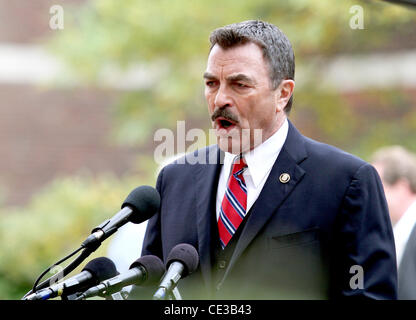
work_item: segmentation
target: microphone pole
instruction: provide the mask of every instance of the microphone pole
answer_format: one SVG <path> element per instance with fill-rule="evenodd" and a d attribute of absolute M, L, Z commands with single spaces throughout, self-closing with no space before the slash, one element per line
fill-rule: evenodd
<path fill-rule="evenodd" d="M 173 296 L 176 300 L 181 300 L 181 297 L 177 289 L 177 285 L 180 279 L 185 277 L 192 273 L 197 269 L 199 262 L 199 256 L 197 251 L 191 244 L 183 243 L 175 246 L 169 253 L 166 264 L 166 272 L 162 280 L 159 285 L 159 288 L 153 296 L 153 300 L 166 300 Z"/>
<path fill-rule="evenodd" d="M 93 229 L 91 233 L 81 245 L 86 248 L 98 246 L 106 239 L 116 232 L 119 228 L 128 222 L 131 222 L 137 224 L 144 222 L 153 216 L 160 208 L 160 196 L 158 192 L 155 188 L 148 186 L 141 186 L 134 189 L 127 197 L 123 203 L 119 212 L 114 216 Z"/>

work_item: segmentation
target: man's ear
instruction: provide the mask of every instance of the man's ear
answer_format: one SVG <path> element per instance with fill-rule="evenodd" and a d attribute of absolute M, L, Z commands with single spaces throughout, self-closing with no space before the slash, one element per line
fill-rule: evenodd
<path fill-rule="evenodd" d="M 294 90 L 295 84 L 294 80 L 289 79 L 286 79 L 282 80 L 278 87 L 276 89 L 276 107 L 278 112 L 279 112 L 283 111 L 288 102 L 292 95 Z"/>

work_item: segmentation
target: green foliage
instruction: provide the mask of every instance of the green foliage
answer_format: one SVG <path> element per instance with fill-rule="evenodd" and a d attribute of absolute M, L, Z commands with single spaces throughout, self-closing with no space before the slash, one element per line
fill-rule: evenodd
<path fill-rule="evenodd" d="M 296 122 L 301 121 L 304 129 L 304 134 L 315 137 L 317 139 L 330 144 L 339 145 L 343 142 L 350 139 L 354 131 L 357 122 L 347 101 L 335 92 L 329 90 L 324 93 L 311 89 L 310 91 L 306 88 L 295 95 L 295 100 L 299 101 L 293 111 L 293 115 L 292 119 Z"/>
<path fill-rule="evenodd" d="M 416 126 L 416 109 L 410 93 L 394 90 L 367 90 L 360 92 L 360 100 L 364 105 L 360 107 L 355 107 L 351 97 L 341 96 L 333 92 L 318 93 L 312 90 L 309 92 L 305 90 L 295 96 L 296 101 L 301 101 L 292 112 L 291 118 L 302 127 L 303 133 L 316 139 L 340 147 L 367 160 L 375 150 L 386 145 L 400 144 L 412 151 L 416 151 L 416 141 L 414 137 Z"/>
<path fill-rule="evenodd" d="M 137 177 L 121 180 L 115 177 L 104 175 L 98 178 L 86 177 L 71 177 L 56 180 L 45 188 L 24 208 L 3 208 L 0 212 L 1 219 L 0 230 L 0 299 L 20 299 L 32 286 L 37 277 L 48 267 L 76 249 L 89 234 L 93 228 L 112 216 L 120 209 L 120 205 L 132 189 L 136 186 L 149 183 L 141 181 Z M 79 272 L 82 267 L 93 258 L 106 255 L 106 249 L 109 239 L 78 268 L 73 273 Z M 44 279 L 53 275 L 49 273 Z M 153 181 L 149 184 L 154 185 Z"/>
<path fill-rule="evenodd" d="M 367 160 L 375 150 L 383 146 L 397 144 L 401 145 L 414 152 L 416 152 L 415 128 L 416 110 L 411 93 L 392 89 L 393 90 L 374 90 L 362 93 L 368 98 L 366 107 L 359 110 L 354 110 L 356 122 L 356 127 L 347 147 L 353 152 L 360 155 Z"/>

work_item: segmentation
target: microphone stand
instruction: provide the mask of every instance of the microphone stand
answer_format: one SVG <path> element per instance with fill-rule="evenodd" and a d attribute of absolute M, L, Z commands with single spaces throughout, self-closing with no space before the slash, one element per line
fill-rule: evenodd
<path fill-rule="evenodd" d="M 182 300 L 182 298 L 176 286 L 172 291 L 172 292 L 169 296 L 172 298 L 168 300 Z"/>
<path fill-rule="evenodd" d="M 114 293 L 110 294 L 110 293 L 106 294 L 98 295 L 106 300 L 126 300 L 128 296 L 128 292 L 124 290 L 122 290 L 121 291 Z M 83 292 L 79 292 L 69 295 L 62 295 L 61 298 L 63 300 L 79 300 L 78 298 L 82 293 Z"/>

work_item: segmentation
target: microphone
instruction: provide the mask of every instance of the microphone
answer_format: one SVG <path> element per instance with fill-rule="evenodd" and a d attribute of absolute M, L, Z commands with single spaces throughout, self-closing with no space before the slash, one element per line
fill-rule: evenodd
<path fill-rule="evenodd" d="M 94 250 L 106 239 L 118 230 L 118 228 L 129 222 L 137 224 L 147 220 L 155 214 L 160 209 L 160 196 L 158 192 L 155 188 L 148 186 L 141 186 L 134 189 L 127 197 L 123 203 L 119 212 L 114 216 L 112 218 L 105 221 L 91 231 L 91 235 L 80 245 L 85 248 L 89 248 Z"/>
<path fill-rule="evenodd" d="M 120 291 L 123 287 L 134 284 L 139 285 L 146 283 L 146 285 L 153 285 L 158 283 L 164 272 L 164 267 L 163 263 L 159 257 L 152 255 L 148 255 L 138 258 L 130 267 L 130 269 L 126 272 L 104 281 L 81 294 L 76 300 L 84 299 L 105 293 L 106 294 L 111 294 Z"/>
<path fill-rule="evenodd" d="M 191 245 L 184 243 L 175 246 L 170 252 L 167 260 L 166 267 L 167 271 L 160 283 L 159 288 L 156 292 L 153 297 L 154 300 L 165 300 L 170 293 L 175 289 L 177 284 L 180 279 L 185 277 L 192 273 L 197 269 L 199 262 L 199 256 L 197 250 Z"/>
<path fill-rule="evenodd" d="M 28 295 L 24 300 L 45 300 L 59 296 L 72 294 L 76 292 L 82 291 L 89 287 L 118 274 L 116 267 L 112 260 L 105 257 L 101 257 L 92 260 L 83 268 L 81 273 L 62 282 L 54 284 L 49 287 Z"/>

